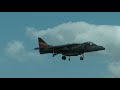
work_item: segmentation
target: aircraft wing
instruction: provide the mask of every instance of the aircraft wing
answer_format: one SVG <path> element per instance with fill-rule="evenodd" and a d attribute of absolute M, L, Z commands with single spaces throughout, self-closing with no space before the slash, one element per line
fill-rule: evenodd
<path fill-rule="evenodd" d="M 53 46 L 49 47 L 49 49 L 58 49 L 65 48 L 69 48 L 76 45 L 77 44 L 67 44 L 65 45 Z"/>

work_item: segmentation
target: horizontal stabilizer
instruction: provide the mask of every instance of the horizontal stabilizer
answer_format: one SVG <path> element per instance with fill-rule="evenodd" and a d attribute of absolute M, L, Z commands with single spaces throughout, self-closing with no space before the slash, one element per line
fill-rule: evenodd
<path fill-rule="evenodd" d="M 38 50 L 41 48 L 38 47 L 33 49 Z"/>

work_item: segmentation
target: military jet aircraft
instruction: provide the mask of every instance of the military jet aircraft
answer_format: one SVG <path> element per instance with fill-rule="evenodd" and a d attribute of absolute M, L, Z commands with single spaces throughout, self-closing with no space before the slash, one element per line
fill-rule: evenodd
<path fill-rule="evenodd" d="M 99 46 L 95 44 L 92 42 L 77 43 L 69 44 L 55 46 L 49 45 L 41 38 L 38 37 L 38 41 L 39 47 L 33 49 L 38 50 L 39 50 L 39 53 L 42 54 L 52 53 L 53 55 L 53 57 L 58 54 L 62 54 L 62 60 L 66 60 L 66 56 L 68 56 L 69 57 L 69 61 L 70 61 L 70 56 L 76 56 L 80 55 L 80 60 L 83 60 L 84 58 L 84 53 L 96 51 L 102 50 L 106 50 L 105 49 L 103 46 Z"/>

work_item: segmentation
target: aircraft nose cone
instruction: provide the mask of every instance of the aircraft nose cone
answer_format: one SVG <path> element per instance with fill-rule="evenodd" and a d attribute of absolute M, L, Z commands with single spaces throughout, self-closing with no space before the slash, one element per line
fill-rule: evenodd
<path fill-rule="evenodd" d="M 100 51 L 101 50 L 105 50 L 106 49 L 102 46 L 99 46 Z"/>

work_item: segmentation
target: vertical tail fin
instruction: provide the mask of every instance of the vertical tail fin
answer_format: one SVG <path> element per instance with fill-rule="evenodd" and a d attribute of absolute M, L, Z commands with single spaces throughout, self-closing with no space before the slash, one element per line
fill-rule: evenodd
<path fill-rule="evenodd" d="M 43 39 L 38 37 L 38 40 L 39 48 L 47 48 L 48 46 L 48 45 Z"/>

